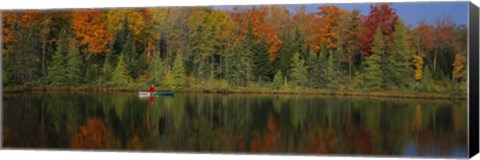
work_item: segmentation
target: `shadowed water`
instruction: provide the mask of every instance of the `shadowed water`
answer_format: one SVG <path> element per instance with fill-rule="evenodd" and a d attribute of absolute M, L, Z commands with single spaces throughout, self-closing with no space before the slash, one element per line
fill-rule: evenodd
<path fill-rule="evenodd" d="M 438 101 L 428 100 L 349 98 L 313 96 L 263 95 L 245 95 L 233 94 L 229 95 L 209 94 L 177 94 L 173 97 L 140 97 L 135 93 L 79 93 L 54 92 L 44 93 L 7 94 L 3 96 L 3 146 L 7 148 L 60 149 L 91 149 L 125 151 L 186 152 L 204 152 L 304 154 L 403 156 L 442 157 L 467 157 L 467 101 Z"/>

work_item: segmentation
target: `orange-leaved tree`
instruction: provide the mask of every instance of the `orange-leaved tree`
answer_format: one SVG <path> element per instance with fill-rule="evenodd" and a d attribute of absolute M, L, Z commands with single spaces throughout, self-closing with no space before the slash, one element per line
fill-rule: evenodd
<path fill-rule="evenodd" d="M 107 44 L 108 44 L 111 38 L 111 34 L 107 31 L 106 26 L 104 19 L 103 11 L 97 10 L 79 10 L 74 12 L 72 22 L 72 29 L 76 36 L 80 44 L 87 47 L 87 52 L 94 55 L 99 54 L 105 52 L 107 48 Z"/>

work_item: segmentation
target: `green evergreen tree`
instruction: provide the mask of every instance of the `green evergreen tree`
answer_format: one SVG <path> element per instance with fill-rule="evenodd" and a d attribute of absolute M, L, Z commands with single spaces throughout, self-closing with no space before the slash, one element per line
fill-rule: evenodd
<path fill-rule="evenodd" d="M 39 26 L 36 22 L 30 25 L 23 28 L 19 21 L 15 21 L 12 27 L 12 31 L 11 36 L 12 42 L 8 43 L 4 43 L 4 47 L 8 50 L 8 55 L 5 55 L 6 62 L 4 64 L 5 68 L 7 80 L 4 84 L 14 84 L 19 85 L 23 84 L 27 82 L 33 82 L 38 80 L 42 74 L 41 71 L 41 63 L 35 59 L 41 59 L 39 52 L 40 52 L 39 47 L 40 43 L 38 34 L 39 30 Z"/>
<path fill-rule="evenodd" d="M 295 30 L 295 35 L 293 39 L 292 51 L 290 57 L 294 55 L 292 54 L 296 52 L 300 53 L 301 56 L 305 56 L 310 53 L 309 51 L 305 49 L 304 44 L 305 46 L 305 42 L 303 37 L 301 33 L 298 25 L 296 25 Z"/>
<path fill-rule="evenodd" d="M 65 50 L 61 47 L 57 47 L 57 51 L 54 54 L 52 58 L 52 64 L 48 69 L 48 77 L 52 84 L 60 84 L 65 83 L 67 78 L 65 77 L 66 69 L 65 67 L 66 63 L 66 58 L 62 51 Z"/>
<path fill-rule="evenodd" d="M 379 57 L 378 64 L 380 68 L 380 73 L 381 71 L 380 77 L 381 81 L 380 82 L 380 88 L 384 89 L 389 87 L 389 68 L 388 59 L 390 56 L 390 47 L 388 42 L 388 38 L 384 36 L 380 28 L 377 28 L 374 38 L 374 46 L 372 47 L 372 51 Z"/>
<path fill-rule="evenodd" d="M 122 52 L 122 49 L 125 43 L 125 38 L 127 33 L 123 33 L 125 32 L 125 26 L 124 26 L 120 29 L 115 31 L 115 34 L 113 38 L 109 44 L 108 53 L 110 53 L 109 58 L 110 63 L 115 67 L 116 63 L 117 65 L 116 59 L 117 61 L 119 56 Z"/>
<path fill-rule="evenodd" d="M 106 53 L 103 65 L 102 72 L 102 76 L 101 83 L 107 83 L 111 80 L 112 76 L 112 73 L 114 69 L 114 65 L 113 67 L 114 61 L 113 55 L 114 51 L 113 46 L 113 40 L 109 45 L 109 51 Z"/>
<path fill-rule="evenodd" d="M 179 53 L 181 52 L 177 52 L 173 65 L 171 73 L 171 79 L 170 84 L 169 82 L 170 87 L 177 88 L 181 88 L 185 87 L 186 83 L 186 78 L 183 59 L 182 54 Z"/>
<path fill-rule="evenodd" d="M 395 25 L 395 31 L 393 35 L 393 40 L 392 51 L 388 58 L 388 72 L 389 78 L 387 86 L 391 86 L 390 88 L 394 87 L 406 89 L 408 85 L 413 83 L 413 71 L 410 67 L 409 57 L 412 57 L 413 55 L 410 51 L 408 41 L 408 29 L 400 18 Z"/>
<path fill-rule="evenodd" d="M 158 54 L 156 54 L 152 57 L 151 61 L 148 71 L 150 77 L 148 81 L 153 84 L 157 85 L 161 84 L 164 85 L 163 83 L 165 79 L 165 75 L 166 73 L 165 68 L 165 64 Z"/>
<path fill-rule="evenodd" d="M 108 50 L 105 55 L 104 63 L 103 64 L 102 69 L 103 83 L 108 83 L 111 81 L 112 77 L 112 73 L 114 70 L 116 66 L 119 55 L 121 55 L 121 51 L 116 49 L 117 43 L 122 39 L 119 32 L 117 30 L 115 38 L 110 42 L 108 46 Z"/>
<path fill-rule="evenodd" d="M 225 74 L 225 78 L 229 84 L 236 86 L 242 86 L 245 79 L 244 78 L 246 74 L 246 72 L 242 66 L 242 56 L 241 56 L 243 48 L 242 49 L 241 43 L 235 43 L 232 48 L 232 51 L 227 53 L 225 56 L 225 67 L 226 65 Z"/>
<path fill-rule="evenodd" d="M 309 75 L 309 82 L 310 82 L 309 86 L 313 88 L 324 88 L 326 83 L 325 78 L 324 68 L 326 61 L 324 60 L 325 58 L 322 53 L 318 54 L 310 53 L 310 55 L 307 62 L 307 67 Z"/>
<path fill-rule="evenodd" d="M 380 90 L 382 86 L 382 73 L 379 62 L 380 62 L 380 55 L 376 54 L 366 57 L 366 59 L 364 63 L 365 65 L 364 71 L 360 74 L 361 78 L 360 83 L 362 88 L 369 90 Z"/>
<path fill-rule="evenodd" d="M 40 37 L 38 33 L 40 32 L 40 26 L 38 23 L 34 23 L 30 25 L 32 26 L 28 26 L 26 30 L 22 35 L 24 40 L 22 44 L 21 51 L 22 49 L 23 55 L 21 56 L 25 56 L 25 61 L 21 61 L 23 66 L 24 71 L 24 77 L 23 82 L 37 82 L 43 74 L 42 75 L 41 66 L 41 61 L 39 61 L 41 58 L 41 49 L 40 51 L 41 44 Z"/>
<path fill-rule="evenodd" d="M 125 16 L 120 35 L 122 36 L 119 41 L 124 43 L 121 47 L 121 52 L 124 54 L 125 58 L 125 63 L 126 63 L 129 75 L 135 78 L 139 75 L 142 68 L 143 64 L 145 64 L 145 60 L 137 51 L 134 40 L 132 35 L 132 31 L 129 28 L 129 23 L 127 15 L 125 15 Z"/>
<path fill-rule="evenodd" d="M 175 83 L 172 78 L 172 75 L 170 70 L 168 70 L 167 69 L 166 74 L 164 78 L 163 84 L 168 85 L 166 86 L 171 87 L 173 86 L 171 85 Z"/>
<path fill-rule="evenodd" d="M 282 72 L 283 73 L 289 74 L 292 61 L 292 55 L 297 51 L 294 51 L 295 45 L 292 41 L 288 32 L 287 35 L 287 36 L 281 49 L 280 52 L 279 66 L 278 67 Z"/>
<path fill-rule="evenodd" d="M 254 69 L 256 78 L 258 82 L 267 82 L 271 80 L 273 70 L 272 66 L 269 61 L 268 50 L 265 38 L 263 36 L 261 43 L 256 45 L 255 44 L 254 53 L 255 56 L 254 61 Z"/>
<path fill-rule="evenodd" d="M 382 56 L 384 55 L 385 51 L 385 45 L 382 33 L 380 29 L 377 29 L 376 33 L 374 37 L 374 47 L 373 45 L 372 50 L 375 54 L 369 55 L 371 56 L 366 57 L 364 70 L 361 74 L 361 82 L 363 83 L 362 87 L 365 89 L 372 90 L 378 90 L 382 89 L 383 85 L 383 78 L 384 74 L 382 70 Z"/>
<path fill-rule="evenodd" d="M 249 85 L 249 81 L 255 81 L 254 63 L 253 61 L 255 57 L 254 56 L 254 45 L 255 47 L 253 31 L 251 21 L 249 18 L 248 22 L 245 35 L 245 39 L 242 42 L 242 48 L 244 48 L 244 51 L 242 52 L 241 59 L 242 68 L 244 69 L 245 77 L 242 81 L 242 86 L 247 86 Z"/>
<path fill-rule="evenodd" d="M 67 57 L 68 58 L 66 66 L 66 72 L 65 74 L 67 83 L 72 84 L 76 84 L 80 83 L 82 78 L 80 69 L 82 65 L 80 52 L 73 42 L 71 42 L 68 52 Z"/>
<path fill-rule="evenodd" d="M 52 63 L 50 67 L 49 65 L 48 72 L 48 78 L 52 84 L 63 84 L 67 82 L 68 78 L 65 74 L 67 73 L 67 69 L 66 67 L 68 60 L 66 55 L 67 49 L 66 49 L 68 41 L 68 37 L 67 33 L 65 29 L 62 29 L 60 33 L 59 39 L 57 42 L 57 48 L 52 58 Z"/>
<path fill-rule="evenodd" d="M 134 75 L 136 70 L 135 65 L 137 56 L 136 49 L 135 45 L 131 36 L 128 34 L 129 35 L 126 39 L 125 43 L 122 48 L 122 51 L 125 55 L 125 62 L 127 66 L 129 73 L 129 74 Z"/>
<path fill-rule="evenodd" d="M 304 60 L 300 59 L 300 55 L 297 51 L 293 56 L 292 62 L 293 60 L 291 73 L 290 78 L 291 76 L 291 83 L 296 87 L 304 87 L 308 85 L 307 69 L 306 69 Z"/>
<path fill-rule="evenodd" d="M 272 88 L 274 89 L 278 89 L 282 88 L 283 80 L 283 75 L 281 70 L 278 70 L 275 75 L 273 81 Z"/>
<path fill-rule="evenodd" d="M 204 79 L 209 79 L 210 83 L 219 74 L 218 65 L 217 63 L 216 65 L 214 59 L 216 51 L 215 47 L 218 43 L 215 37 L 215 25 L 210 19 L 207 13 L 196 25 L 193 29 L 196 31 L 191 34 L 191 39 L 190 43 L 192 44 L 192 58 L 194 68 L 193 69 L 197 79 L 199 78 Z M 188 58 L 186 61 L 189 62 Z"/>
<path fill-rule="evenodd" d="M 438 87 L 435 85 L 433 77 L 434 76 L 432 72 L 431 71 L 428 66 L 424 66 L 423 69 L 422 74 L 423 72 L 422 78 L 420 81 L 420 86 L 417 87 L 418 92 L 419 91 L 426 92 L 436 92 L 438 91 Z"/>
<path fill-rule="evenodd" d="M 111 83 L 117 85 L 124 85 L 128 84 L 133 81 L 131 77 L 128 73 L 127 64 L 126 66 L 125 59 L 123 53 L 118 57 L 116 68 L 115 66 L 115 68 L 112 74 L 112 76 Z"/>
<path fill-rule="evenodd" d="M 4 84 L 8 84 L 8 82 L 9 78 L 8 78 L 10 70 L 7 69 L 7 67 L 4 67 L 2 71 L 2 76 L 1 74 L 2 80 L 2 81 Z M 8 65 L 8 61 L 6 61 L 7 55 L 9 55 L 8 52 L 8 50 L 5 50 L 4 54 L 2 54 L 2 65 L 4 66 L 8 66 L 7 63 Z"/>
<path fill-rule="evenodd" d="M 327 62 L 325 74 L 326 88 L 333 89 L 334 89 L 337 87 L 337 83 L 338 83 L 337 79 L 335 79 L 337 75 L 336 76 L 336 72 L 339 68 L 340 67 L 336 67 L 335 62 L 336 58 L 334 53 L 330 53 L 328 57 L 328 61 Z"/>
<path fill-rule="evenodd" d="M 20 69 L 19 66 L 20 62 L 19 61 L 22 57 L 24 57 L 19 54 L 19 44 L 17 43 L 4 43 L 2 46 L 6 48 L 4 54 L 2 54 L 2 61 L 3 61 L 2 65 L 4 66 L 2 72 L 2 78 L 4 79 L 3 83 L 6 85 L 13 84 L 17 84 L 21 83 L 19 81 L 20 77 L 16 74 L 14 73 Z M 12 39 L 20 39 L 21 35 L 20 23 L 17 19 L 12 25 L 12 31 L 13 29 L 11 36 Z"/>
<path fill-rule="evenodd" d="M 102 70 L 103 74 L 102 73 L 103 79 L 102 77 L 101 83 L 105 83 L 110 81 L 112 77 L 112 73 L 114 69 L 114 68 L 111 63 L 109 59 L 107 57 L 104 62 Z"/>

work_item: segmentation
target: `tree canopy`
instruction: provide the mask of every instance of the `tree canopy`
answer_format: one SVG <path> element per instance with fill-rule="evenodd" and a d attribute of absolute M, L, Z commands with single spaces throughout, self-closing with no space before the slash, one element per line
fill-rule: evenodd
<path fill-rule="evenodd" d="M 436 87 L 445 87 L 454 81 L 456 85 L 466 85 L 467 30 L 465 25 L 454 24 L 450 18 L 438 19 L 435 25 L 421 21 L 417 25 L 407 26 L 389 3 L 371 4 L 368 14 L 362 15 L 360 10 L 345 10 L 333 5 L 323 5 L 312 11 L 306 11 L 304 6 L 293 13 L 284 6 L 271 6 L 235 7 L 230 10 L 215 9 L 211 7 L 201 7 L 185 8 L 178 7 L 137 9 L 111 9 L 107 10 L 85 9 L 80 10 L 3 12 L 3 56 L 5 71 L 2 77 L 6 85 L 41 84 L 111 84 L 113 80 L 118 84 L 130 83 L 143 84 L 152 83 L 179 88 L 184 87 L 212 87 L 221 82 L 236 87 L 270 87 L 274 81 L 303 87 L 323 89 L 376 88 L 383 90 L 414 90 L 418 88 L 422 79 L 430 79 L 435 82 Z"/>

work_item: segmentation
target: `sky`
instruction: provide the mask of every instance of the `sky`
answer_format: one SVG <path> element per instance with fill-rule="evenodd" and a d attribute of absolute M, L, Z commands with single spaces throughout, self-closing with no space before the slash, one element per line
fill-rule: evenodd
<path fill-rule="evenodd" d="M 453 22 L 457 25 L 467 25 L 468 17 L 468 2 L 403 2 L 401 3 L 392 3 L 391 7 L 396 10 L 397 15 L 405 21 L 407 25 L 414 27 L 418 25 L 421 20 L 424 20 L 431 25 L 436 26 L 436 18 L 444 19 L 450 17 Z M 333 3 L 329 4 L 301 4 L 306 6 L 306 12 L 318 12 L 317 7 L 324 5 L 334 5 L 346 10 L 353 11 L 351 10 L 357 9 L 361 10 L 362 15 L 368 15 L 370 8 L 370 3 L 346 3 L 338 4 Z M 214 9 L 230 10 L 234 6 L 215 6 Z M 295 8 L 300 8 L 301 5 L 287 5 L 290 11 L 295 12 Z"/>

